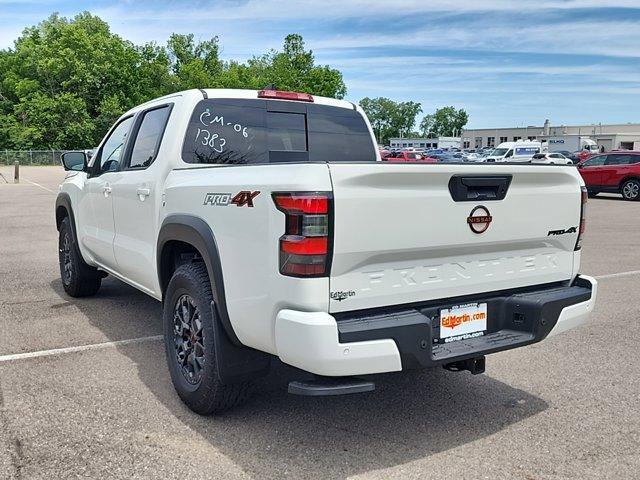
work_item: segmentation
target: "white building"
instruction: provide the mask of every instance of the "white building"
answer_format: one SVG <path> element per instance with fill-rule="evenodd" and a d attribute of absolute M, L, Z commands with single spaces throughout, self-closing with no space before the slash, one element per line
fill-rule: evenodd
<path fill-rule="evenodd" d="M 471 148 L 494 147 L 503 142 L 525 139 L 536 140 L 543 140 L 550 136 L 573 135 L 579 135 L 592 138 L 602 148 L 606 151 L 618 149 L 631 150 L 640 150 L 640 123 L 584 125 L 567 126 L 563 125 L 553 127 L 548 119 L 543 126 L 533 126 L 509 128 L 475 129 L 464 129 L 462 133 L 462 148 Z"/>
<path fill-rule="evenodd" d="M 391 148 L 402 148 L 406 147 L 421 148 L 439 148 L 443 149 L 460 148 L 460 137 L 439 137 L 435 138 L 389 138 L 389 144 Z"/>

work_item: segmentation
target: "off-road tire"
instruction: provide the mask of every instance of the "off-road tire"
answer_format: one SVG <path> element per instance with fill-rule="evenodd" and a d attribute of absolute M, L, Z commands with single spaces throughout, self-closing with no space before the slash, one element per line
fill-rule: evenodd
<path fill-rule="evenodd" d="M 95 295 L 101 286 L 101 280 L 104 275 L 95 268 L 88 265 L 83 259 L 80 253 L 74 233 L 70 221 L 70 217 L 65 217 L 62 222 L 59 231 L 59 262 L 61 278 L 65 292 L 72 297 L 82 297 Z"/>
<path fill-rule="evenodd" d="M 166 359 L 174 387 L 179 396 L 188 407 L 195 412 L 202 415 L 216 414 L 243 403 L 250 396 L 251 382 L 247 381 L 236 383 L 223 383 L 218 374 L 216 359 L 213 322 L 218 320 L 212 305 L 213 299 L 210 280 L 204 262 L 192 262 L 178 267 L 174 273 L 165 292 L 163 307 L 163 318 Z M 202 338 L 201 342 L 204 347 L 204 364 L 199 372 L 199 377 L 196 384 L 192 383 L 195 379 L 188 376 L 179 362 L 176 345 L 183 337 L 177 333 L 175 321 L 178 302 L 187 296 L 197 310 L 201 324 Z"/>
<path fill-rule="evenodd" d="M 620 192 L 625 200 L 636 201 L 640 200 L 640 181 L 636 179 L 631 179 L 624 182 L 621 187 Z"/>

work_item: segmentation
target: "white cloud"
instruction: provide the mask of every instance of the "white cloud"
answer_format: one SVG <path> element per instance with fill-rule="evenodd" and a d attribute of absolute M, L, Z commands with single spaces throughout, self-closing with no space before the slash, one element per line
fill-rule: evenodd
<path fill-rule="evenodd" d="M 640 57 L 640 21 L 628 21 L 611 22 L 601 21 L 572 22 L 568 21 L 551 25 L 523 25 L 521 20 L 516 23 L 502 22 L 498 25 L 485 25 L 480 28 L 481 24 L 463 26 L 431 25 L 423 30 L 413 31 L 398 31 L 349 35 L 342 35 L 317 41 L 316 48 L 339 49 L 369 47 L 374 44 L 380 47 L 431 47 L 445 49 L 483 50 L 501 52 L 542 53 L 557 54 L 562 53 L 619 57 Z"/>
<path fill-rule="evenodd" d="M 602 8 L 602 2 L 587 0 L 557 1 L 542 0 L 518 2 L 502 0 L 468 1 L 433 0 L 429 1 L 401 0 L 392 3 L 357 0 L 327 0 L 321 3 L 298 0 L 252 0 L 242 3 L 225 1 L 203 6 L 152 8 L 141 4 L 127 5 L 117 4 L 94 12 L 111 23 L 114 30 L 135 41 L 154 40 L 162 42 L 166 39 L 168 23 L 172 31 L 190 32 L 207 37 L 219 34 L 224 47 L 248 54 L 280 46 L 283 36 L 292 31 L 301 31 L 315 50 L 366 47 L 431 47 L 435 48 L 504 51 L 528 53 L 563 53 L 623 57 L 640 57 L 640 21 L 632 20 L 620 21 L 584 20 L 565 11 L 580 8 Z M 396 15 L 424 16 L 426 22 L 433 14 L 453 14 L 466 14 L 452 22 L 443 19 L 428 24 L 422 29 L 384 28 L 392 24 Z M 333 20 L 354 21 L 380 19 L 380 29 L 365 33 L 337 33 L 330 27 Z M 607 2 L 606 7 L 640 7 L 639 1 L 616 0 Z M 562 10 L 563 15 L 552 23 L 545 23 L 545 13 Z M 509 21 L 508 12 L 526 13 L 517 17 L 517 21 Z M 479 17 L 477 11 L 489 12 Z M 344 24 L 341 30 L 348 32 Z"/>
<path fill-rule="evenodd" d="M 532 11 L 538 14 L 547 10 L 570 10 L 592 8 L 638 8 L 638 0 L 608 0 L 604 6 L 602 1 L 592 0 L 526 0 L 522 1 L 504 0 L 405 0 L 383 1 L 359 0 L 250 0 L 242 3 L 231 1 L 203 2 L 199 4 L 160 9 L 153 6 L 147 8 L 133 9 L 128 5 L 121 4 L 98 10 L 104 14 L 122 13 L 133 19 L 186 21 L 201 20 L 216 20 L 251 19 L 255 20 L 270 19 L 285 20 L 290 19 L 313 20 L 321 19 L 378 17 L 382 19 L 394 14 L 464 13 L 485 12 L 527 12 Z"/>

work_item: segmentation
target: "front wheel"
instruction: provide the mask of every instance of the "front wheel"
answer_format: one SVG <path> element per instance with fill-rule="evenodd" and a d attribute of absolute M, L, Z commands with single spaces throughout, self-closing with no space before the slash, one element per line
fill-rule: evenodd
<path fill-rule="evenodd" d="M 62 222 L 59 231 L 59 263 L 60 271 L 63 287 L 66 293 L 73 297 L 78 297 L 91 296 L 97 293 L 101 285 L 102 275 L 98 270 L 85 263 L 81 255 L 71 226 L 70 217 L 65 217 Z"/>
<path fill-rule="evenodd" d="M 210 282 L 205 265 L 201 263 L 188 263 L 178 267 L 172 277 L 165 293 L 163 311 L 164 336 L 167 361 L 174 388 L 185 404 L 196 413 L 204 415 L 218 413 L 242 403 L 248 397 L 250 382 L 223 383 L 219 377 L 216 361 L 213 321 L 217 321 L 215 310 L 212 306 L 213 299 Z"/>
<path fill-rule="evenodd" d="M 640 181 L 633 179 L 628 180 L 622 185 L 621 192 L 622 195 L 625 200 L 636 201 L 640 199 Z"/>

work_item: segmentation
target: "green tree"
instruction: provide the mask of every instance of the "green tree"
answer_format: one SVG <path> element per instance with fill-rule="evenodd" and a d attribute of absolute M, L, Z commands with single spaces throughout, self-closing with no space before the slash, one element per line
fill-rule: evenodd
<path fill-rule="evenodd" d="M 277 89 L 295 91 L 337 98 L 343 98 L 346 93 L 346 87 L 340 72 L 327 66 L 316 66 L 312 50 L 305 50 L 304 42 L 301 36 L 297 34 L 288 34 L 285 39 L 282 52 L 272 51 L 264 55 L 249 60 L 248 66 L 255 76 L 255 88 L 262 88 L 270 84 L 276 85 Z"/>
<path fill-rule="evenodd" d="M 219 58 L 218 37 L 195 43 L 193 34 L 184 35 L 180 34 L 172 34 L 167 43 L 167 48 L 172 72 L 177 76 L 178 84 L 178 89 L 186 89 L 207 87 L 212 88 L 222 87 L 223 65 Z"/>
<path fill-rule="evenodd" d="M 457 110 L 452 106 L 448 106 L 436 110 L 434 114 L 425 115 L 420 124 L 420 129 L 423 136 L 452 136 L 456 135 L 459 136 L 462 129 L 468 122 L 468 115 L 466 111 L 462 109 Z"/>
<path fill-rule="evenodd" d="M 93 146 L 99 141 L 113 121 L 127 109 L 154 96 L 169 93 L 173 86 L 168 75 L 160 73 L 167 70 L 167 57 L 160 50 L 147 46 L 140 48 L 110 32 L 108 24 L 85 11 L 70 20 L 54 14 L 36 26 L 26 28 L 11 49 L 2 51 L 0 58 L 0 109 L 4 115 L 13 115 L 15 122 L 2 122 L 4 132 L 0 133 L 0 147 L 27 148 L 76 148 Z"/>
<path fill-rule="evenodd" d="M 391 137 L 406 136 L 410 135 L 411 131 L 414 126 L 416 121 L 416 116 L 422 111 L 421 104 L 412 101 L 404 102 L 395 102 L 385 97 L 371 98 L 366 97 L 359 102 L 361 106 L 367 115 L 370 121 L 378 142 L 386 145 Z"/>
<path fill-rule="evenodd" d="M 62 93 L 51 96 L 39 93 L 21 99 L 14 109 L 16 118 L 23 121 L 24 130 L 19 134 L 24 148 L 44 148 L 48 149 L 81 148 L 85 146 L 87 139 L 91 139 L 95 127 L 87 112 L 87 107 L 83 99 L 72 93 Z"/>
<path fill-rule="evenodd" d="M 54 14 L 36 26 L 26 28 L 11 49 L 0 50 L 0 147 L 17 149 L 80 148 L 95 146 L 117 118 L 130 108 L 151 99 L 180 90 L 195 88 L 242 88 L 259 89 L 271 83 L 284 90 L 292 90 L 339 98 L 345 95 L 346 89 L 340 72 L 327 66 L 316 66 L 312 50 L 306 50 L 301 35 L 287 35 L 281 53 L 274 50 L 243 63 L 235 61 L 222 61 L 219 57 L 219 42 L 217 37 L 197 42 L 193 35 L 171 34 L 165 47 L 151 43 L 136 45 L 112 33 L 107 23 L 86 11 L 70 20 Z"/>

